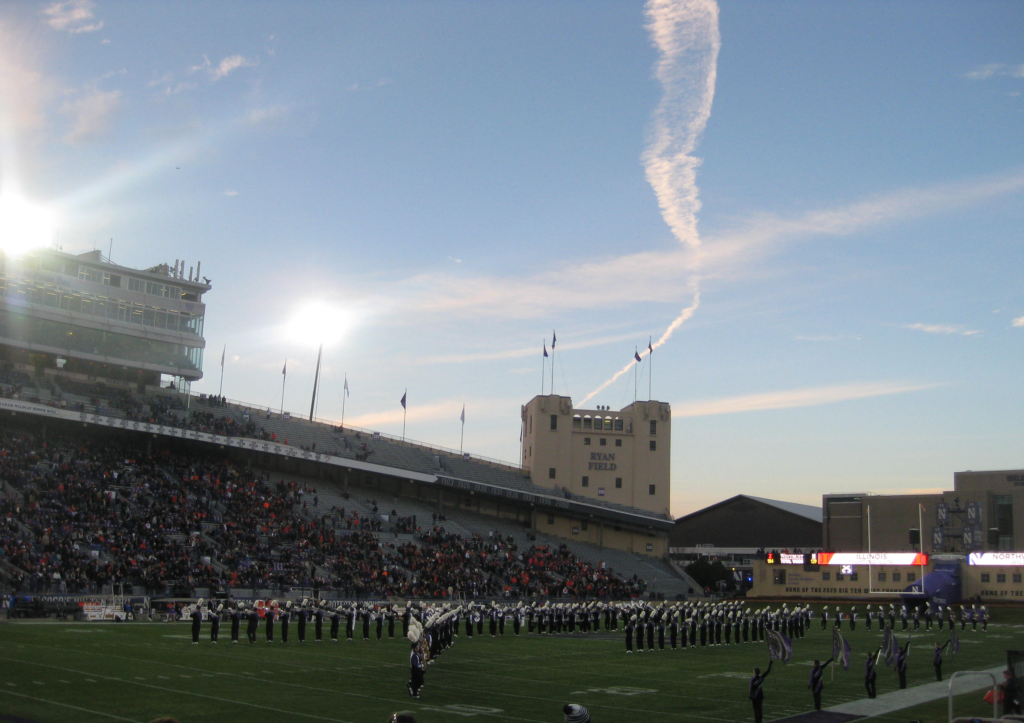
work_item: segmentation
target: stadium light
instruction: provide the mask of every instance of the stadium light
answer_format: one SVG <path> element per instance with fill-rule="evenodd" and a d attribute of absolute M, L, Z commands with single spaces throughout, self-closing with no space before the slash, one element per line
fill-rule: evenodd
<path fill-rule="evenodd" d="M 11 192 L 2 192 L 0 196 L 0 248 L 5 252 L 17 255 L 32 249 L 48 245 L 51 241 L 56 228 L 56 216 L 51 210 L 29 202 L 19 195 Z"/>

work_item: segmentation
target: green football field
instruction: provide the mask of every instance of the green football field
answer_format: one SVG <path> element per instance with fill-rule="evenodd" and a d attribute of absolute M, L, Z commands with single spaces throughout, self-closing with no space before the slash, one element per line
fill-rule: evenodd
<path fill-rule="evenodd" d="M 192 646 L 189 623 L 128 623 L 13 622 L 0 624 L 0 721 L 12 716 L 40 722 L 146 721 L 170 715 L 185 723 L 232 723 L 244 721 L 386 721 L 392 712 L 411 711 L 420 722 L 525 721 L 544 723 L 562 720 L 561 707 L 569 701 L 586 705 L 596 723 L 624 723 L 642 720 L 752 721 L 746 686 L 753 666 L 769 662 L 764 643 L 625 655 L 622 634 L 539 636 L 459 637 L 455 645 L 428 668 L 422 700 L 411 700 L 406 691 L 409 646 L 402 640 L 296 643 L 265 643 L 262 627 L 257 644 L 229 644 L 225 626 L 218 646 L 210 645 L 205 623 L 201 645 Z M 772 720 L 812 709 L 807 683 L 811 660 L 831 655 L 831 631 L 823 634 L 816 619 L 806 637 L 793 642 L 793 659 L 787 667 L 776 664 L 765 685 L 765 719 Z M 944 673 L 1004 664 L 1007 649 L 1024 649 L 1024 611 L 997 610 L 988 633 L 962 632 L 960 654 L 945 661 Z M 850 671 L 826 672 L 825 707 L 863 697 L 862 675 L 865 652 L 878 646 L 880 632 L 843 630 L 853 649 Z M 909 661 L 909 686 L 934 681 L 930 646 L 948 638 L 948 630 L 915 634 Z M 876 719 L 896 721 L 947 719 L 944 699 Z M 957 712 L 974 715 L 991 714 L 980 692 L 957 698 Z M 878 695 L 896 689 L 895 672 L 879 666 Z"/>

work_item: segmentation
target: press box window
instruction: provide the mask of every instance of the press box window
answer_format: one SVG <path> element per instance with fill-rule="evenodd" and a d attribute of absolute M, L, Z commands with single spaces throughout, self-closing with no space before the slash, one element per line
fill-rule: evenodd
<path fill-rule="evenodd" d="M 585 437 L 584 440 L 584 445 L 589 446 L 591 443 L 591 438 L 587 437 Z"/>
<path fill-rule="evenodd" d="M 656 442 L 655 440 L 651 440 L 649 444 L 650 446 L 650 451 L 656 451 Z"/>
<path fill-rule="evenodd" d="M 617 447 L 621 447 L 622 445 L 622 440 L 620 439 L 616 439 L 615 442 L 615 446 Z"/>
<path fill-rule="evenodd" d="M 892 575 L 892 582 L 900 582 L 902 579 L 902 573 L 898 572 L 893 572 Z"/>
<path fill-rule="evenodd" d="M 556 477 L 556 468 L 549 468 L 549 479 L 555 479 Z"/>
<path fill-rule="evenodd" d="M 773 570 L 773 580 L 774 584 L 782 585 L 786 585 L 786 570 L 783 568 L 777 568 Z"/>
<path fill-rule="evenodd" d="M 557 430 L 557 425 L 558 419 L 557 415 L 552 414 L 554 415 L 550 415 L 550 430 Z"/>
<path fill-rule="evenodd" d="M 849 575 L 849 579 L 852 581 L 857 581 L 858 579 L 858 574 L 860 573 L 854 572 Z"/>
<path fill-rule="evenodd" d="M 605 438 L 600 438 L 599 443 L 600 446 L 606 446 L 607 444 L 607 439 Z"/>
<path fill-rule="evenodd" d="M 652 435 L 656 435 L 657 425 L 657 424 L 656 420 L 651 420 L 650 423 L 650 434 Z"/>
<path fill-rule="evenodd" d="M 1013 573 L 1013 583 L 1018 584 L 1022 582 L 1022 574 L 1020 573 Z"/>
<path fill-rule="evenodd" d="M 582 479 L 582 486 L 585 487 L 589 487 L 589 477 L 587 476 L 583 476 Z"/>
<path fill-rule="evenodd" d="M 656 485 L 652 484 L 650 485 L 649 486 L 649 495 L 655 495 L 656 493 Z"/>
<path fill-rule="evenodd" d="M 996 578 L 996 582 L 999 583 L 1006 583 L 1006 577 L 1005 573 L 997 573 Z"/>
<path fill-rule="evenodd" d="M 615 486 L 618 490 L 622 488 L 622 478 L 616 478 L 615 481 Z"/>
<path fill-rule="evenodd" d="M 988 573 L 981 573 L 980 578 L 982 583 L 989 583 L 990 581 L 990 574 Z"/>
<path fill-rule="evenodd" d="M 825 581 L 830 581 L 831 577 L 831 573 L 829 572 L 822 572 L 822 580 Z"/>
<path fill-rule="evenodd" d="M 878 582 L 886 582 L 887 580 L 887 573 L 883 572 L 879 572 L 877 578 Z"/>
<path fill-rule="evenodd" d="M 916 579 L 916 575 L 917 574 L 908 572 L 907 574 L 906 581 L 909 582 L 914 582 Z"/>
<path fill-rule="evenodd" d="M 837 572 L 835 576 L 835 580 L 838 581 L 843 581 L 845 578 L 843 574 L 838 572 Z"/>

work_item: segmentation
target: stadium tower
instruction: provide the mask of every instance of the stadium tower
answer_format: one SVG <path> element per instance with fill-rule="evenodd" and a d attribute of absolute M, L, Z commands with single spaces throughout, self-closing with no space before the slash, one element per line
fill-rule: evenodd
<path fill-rule="evenodd" d="M 204 306 L 203 295 L 211 289 L 208 278 L 200 282 L 199 265 L 187 271 L 182 261 L 141 270 L 116 265 L 96 251 L 75 255 L 51 249 L 37 249 L 18 256 L 0 253 L 2 295 L 0 299 L 0 355 L 8 370 L 43 378 L 56 375 L 64 379 L 87 381 L 144 392 L 147 386 L 158 386 L 165 374 L 179 391 L 188 393 L 191 382 L 202 378 Z"/>

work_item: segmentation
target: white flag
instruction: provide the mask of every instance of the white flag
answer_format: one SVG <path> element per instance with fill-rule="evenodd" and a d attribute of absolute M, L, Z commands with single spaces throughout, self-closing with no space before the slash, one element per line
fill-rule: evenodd
<path fill-rule="evenodd" d="M 465 419 L 465 406 L 464 404 L 460 418 L 461 421 L 464 425 Z"/>
<path fill-rule="evenodd" d="M 344 382 L 344 391 L 346 395 L 346 396 L 350 396 L 350 393 L 346 375 Z"/>

